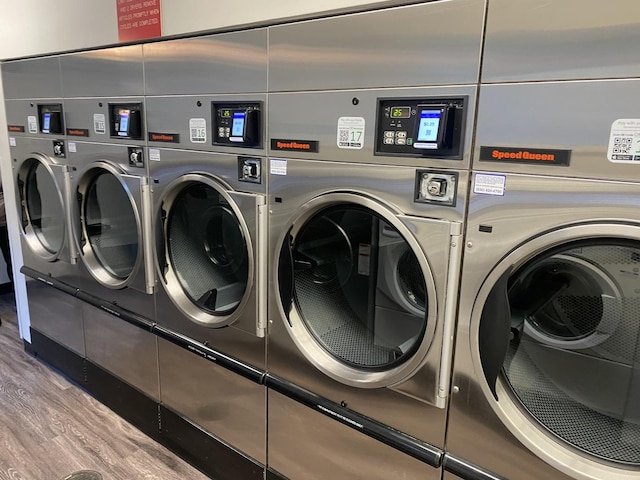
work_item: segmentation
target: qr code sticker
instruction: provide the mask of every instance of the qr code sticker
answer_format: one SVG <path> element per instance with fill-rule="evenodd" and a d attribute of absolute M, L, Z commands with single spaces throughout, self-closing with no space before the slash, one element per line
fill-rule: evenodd
<path fill-rule="evenodd" d="M 342 149 L 362 149 L 364 145 L 365 123 L 365 119 L 361 117 L 341 117 L 338 119 L 337 132 L 337 146 Z"/>
<path fill-rule="evenodd" d="M 627 155 L 631 154 L 631 149 L 633 142 L 633 138 L 629 136 L 630 137 L 615 137 L 614 139 L 612 153 L 616 154 L 620 154 Z"/>
<path fill-rule="evenodd" d="M 339 132 L 339 145 L 342 146 L 347 146 L 349 141 L 349 129 L 340 129 Z"/>

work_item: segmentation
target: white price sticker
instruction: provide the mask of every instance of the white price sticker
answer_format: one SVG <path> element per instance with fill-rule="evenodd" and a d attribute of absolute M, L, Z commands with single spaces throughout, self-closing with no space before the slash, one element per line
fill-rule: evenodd
<path fill-rule="evenodd" d="M 287 176 L 287 160 L 270 159 L 270 173 L 273 175 L 278 175 Z"/>
<path fill-rule="evenodd" d="M 502 175 L 488 174 L 483 174 L 477 173 L 474 178 L 474 183 L 473 192 L 477 194 L 481 194 L 499 196 L 504 196 L 506 185 L 506 176 Z"/>
<path fill-rule="evenodd" d="M 93 117 L 94 128 L 94 132 L 97 134 L 105 134 L 106 132 L 106 119 L 104 114 L 94 114 Z"/>
<path fill-rule="evenodd" d="M 157 161 L 157 162 L 161 160 L 161 156 L 160 151 L 159 149 L 149 149 L 149 160 L 152 161 Z"/>
<path fill-rule="evenodd" d="M 342 149 L 362 149 L 364 145 L 365 125 L 365 119 L 362 117 L 341 117 L 338 119 L 337 132 L 337 146 Z"/>
<path fill-rule="evenodd" d="M 189 124 L 190 140 L 193 143 L 206 143 L 207 136 L 206 134 L 207 130 L 206 119 L 202 118 L 193 118 L 189 120 Z"/>
<path fill-rule="evenodd" d="M 14 137 L 9 137 L 9 143 L 11 147 L 15 147 L 16 145 L 16 138 Z"/>
<path fill-rule="evenodd" d="M 76 142 L 68 142 L 68 149 L 70 153 L 74 153 L 77 151 Z"/>
<path fill-rule="evenodd" d="M 37 124 L 37 120 L 36 116 L 28 116 L 27 119 L 28 129 L 29 133 L 38 133 Z"/>
<path fill-rule="evenodd" d="M 607 153 L 607 157 L 611 162 L 618 163 L 631 163 L 640 164 L 640 119 L 619 119 L 614 121 L 611 127 L 609 143 Z"/>

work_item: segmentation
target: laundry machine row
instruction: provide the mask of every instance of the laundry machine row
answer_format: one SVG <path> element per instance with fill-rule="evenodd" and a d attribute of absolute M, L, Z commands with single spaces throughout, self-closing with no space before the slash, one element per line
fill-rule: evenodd
<path fill-rule="evenodd" d="M 81 344 L 69 329 L 34 322 L 34 331 L 69 347 L 72 358 L 83 358 L 80 378 L 100 378 L 101 386 L 132 384 L 156 416 L 150 427 L 166 443 L 197 462 L 222 446 L 245 472 L 212 470 L 217 476 L 241 478 L 316 478 L 634 478 L 639 469 L 637 275 L 637 143 L 639 119 L 635 109 L 637 66 L 611 55 L 606 72 L 591 70 L 574 51 L 565 52 L 563 64 L 549 67 L 550 37 L 560 46 L 567 29 L 602 40 L 599 28 L 576 1 L 570 19 L 555 6 L 524 0 L 518 2 L 454 0 L 299 22 L 243 32 L 137 46 L 147 77 L 125 97 L 95 75 L 101 90 L 78 91 L 72 99 L 53 93 L 35 101 L 8 100 L 7 111 L 18 108 L 24 132 L 12 132 L 19 186 L 51 178 L 42 191 L 59 203 L 79 204 L 81 221 L 60 233 L 60 224 L 43 222 L 56 216 L 55 201 L 25 217 L 30 238 L 54 237 L 60 261 L 25 262 L 25 272 L 34 278 L 29 291 L 62 291 L 61 299 L 83 300 L 85 334 Z M 158 371 L 147 386 L 127 374 L 136 345 L 123 346 L 121 359 L 87 341 L 89 331 L 107 347 L 136 331 L 156 355 L 143 371 Z M 123 240 L 144 223 L 143 252 L 133 253 L 131 241 L 120 241 L 117 266 L 110 271 L 90 269 L 105 259 L 114 232 Z M 210 54 L 195 64 L 186 53 L 211 52 L 241 37 L 243 67 Z M 605 45 L 594 45 L 590 54 L 633 46 L 633 28 L 620 27 Z M 111 118 L 113 105 L 120 108 L 114 140 L 100 141 L 100 118 Z M 128 124 L 137 105 L 143 119 L 138 140 L 119 134 L 123 121 Z M 70 129 L 52 136 L 56 103 L 64 104 Z M 122 203 L 102 202 L 102 182 L 122 186 Z M 74 70 L 105 57 L 76 54 L 59 60 Z M 523 11 L 532 14 L 527 32 L 542 45 L 532 51 L 522 43 Z M 380 33 L 390 24 L 403 26 L 391 46 Z M 541 34 L 537 26 L 564 17 L 562 28 Z M 199 74 L 175 87 L 186 63 Z M 358 66 L 334 55 L 348 44 Z M 527 69 L 512 54 L 518 49 L 527 51 Z M 62 140 L 66 157 L 56 156 L 56 140 Z M 80 196 L 56 194 L 64 184 Z M 29 116 L 36 116 L 36 134 L 29 134 Z M 65 243 L 80 231 L 86 243 Z M 616 6 L 635 9 L 628 0 L 617 0 Z M 89 222 L 96 213 L 110 222 Z M 617 24 L 610 8 L 602 16 Z M 438 19 L 425 31 L 424 18 Z M 138 214 L 122 216 L 130 204 Z"/>

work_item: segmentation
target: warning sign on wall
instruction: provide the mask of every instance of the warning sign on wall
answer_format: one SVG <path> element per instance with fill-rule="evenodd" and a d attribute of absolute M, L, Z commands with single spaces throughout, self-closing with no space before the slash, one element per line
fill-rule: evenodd
<path fill-rule="evenodd" d="M 161 37 L 161 17 L 160 0 L 116 0 L 118 24 L 118 36 L 120 42 L 127 42 L 150 38 Z"/>

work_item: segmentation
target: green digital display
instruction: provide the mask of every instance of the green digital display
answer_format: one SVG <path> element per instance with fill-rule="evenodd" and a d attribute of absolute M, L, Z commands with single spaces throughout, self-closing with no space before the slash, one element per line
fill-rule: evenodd
<path fill-rule="evenodd" d="M 411 116 L 411 107 L 405 106 L 407 107 L 391 107 L 390 112 L 390 117 L 393 118 L 410 118 Z"/>
<path fill-rule="evenodd" d="M 221 117 L 226 118 L 231 118 L 232 114 L 231 110 L 227 109 L 223 109 L 219 112 L 221 112 Z"/>

